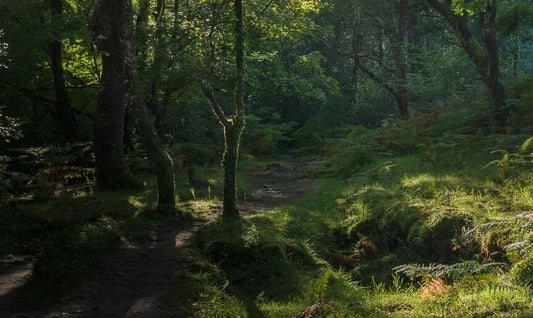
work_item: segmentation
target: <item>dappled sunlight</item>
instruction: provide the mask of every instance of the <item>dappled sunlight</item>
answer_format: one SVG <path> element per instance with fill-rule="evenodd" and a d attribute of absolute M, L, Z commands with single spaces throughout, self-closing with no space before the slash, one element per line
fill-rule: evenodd
<path fill-rule="evenodd" d="M 137 195 L 132 195 L 128 197 L 128 203 L 132 205 L 135 209 L 140 210 L 146 207 L 146 203 L 145 202 L 141 202 L 145 199 Z"/>
<path fill-rule="evenodd" d="M 187 211 L 191 211 L 193 215 L 204 216 L 217 216 L 221 215 L 222 209 L 222 202 L 216 199 L 212 200 L 204 200 L 200 199 L 198 200 L 191 200 L 179 203 L 179 209 Z"/>
<path fill-rule="evenodd" d="M 433 188 L 435 185 L 436 179 L 434 176 L 427 174 L 421 174 L 416 176 L 408 177 L 406 175 L 402 181 L 402 186 L 408 188 L 415 188 L 426 187 L 430 184 Z"/>
<path fill-rule="evenodd" d="M 533 317 L 533 7 L 530 0 L 496 1 L 422 0 L 373 1 L 355 0 L 83 0 L 0 1 L 0 317 L 278 317 L 310 318 L 323 317 Z"/>

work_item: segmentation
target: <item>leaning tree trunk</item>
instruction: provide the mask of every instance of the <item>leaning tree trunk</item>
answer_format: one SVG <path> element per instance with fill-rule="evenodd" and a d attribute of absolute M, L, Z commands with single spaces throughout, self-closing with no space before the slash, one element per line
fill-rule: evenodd
<path fill-rule="evenodd" d="M 59 36 L 59 30 L 56 35 L 54 33 L 54 38 L 48 46 L 48 53 L 50 57 L 52 71 L 57 102 L 54 117 L 57 123 L 64 133 L 67 141 L 79 141 L 80 139 L 78 125 L 74 114 L 71 107 L 71 103 L 66 88 L 64 74 L 62 55 L 62 42 Z M 49 4 L 53 21 L 56 22 L 63 12 L 63 5 L 62 0 L 49 0 Z"/>
<path fill-rule="evenodd" d="M 161 141 L 154 127 L 149 113 L 142 95 L 137 67 L 135 51 L 136 51 L 132 32 L 129 37 L 125 37 L 125 44 L 129 47 L 127 56 L 125 57 L 126 71 L 126 79 L 128 96 L 127 100 L 136 118 L 143 143 L 154 169 L 157 179 L 159 193 L 158 202 L 158 210 L 167 213 L 173 213 L 175 206 L 174 179 L 173 164 L 171 158 L 164 149 Z"/>
<path fill-rule="evenodd" d="M 133 23 L 133 12 L 131 0 L 114 0 L 122 5 L 122 10 L 115 12 L 124 22 L 120 31 L 125 49 L 124 64 L 125 62 L 125 77 L 127 96 L 127 103 L 131 108 L 136 118 L 143 143 L 154 169 L 157 179 L 159 193 L 158 202 L 158 210 L 167 213 L 172 213 L 175 208 L 175 189 L 172 159 L 164 149 L 161 141 L 155 130 L 144 99 L 142 94 L 137 64 L 136 55 L 137 50 L 133 32 L 134 28 Z"/>
<path fill-rule="evenodd" d="M 119 41 L 115 43 L 121 50 L 121 55 L 113 57 L 122 61 L 122 79 L 124 83 L 126 102 L 131 108 L 136 118 L 143 143 L 154 169 L 157 179 L 159 193 L 158 204 L 158 210 L 164 212 L 173 212 L 175 207 L 174 184 L 174 177 L 171 159 L 163 148 L 161 141 L 155 131 L 142 94 L 136 59 L 136 48 L 133 30 L 133 13 L 131 0 L 100 0 L 97 4 L 92 16 L 96 19 L 101 19 L 103 24 L 108 23 L 113 36 Z M 105 38 L 105 33 L 101 35 Z"/>

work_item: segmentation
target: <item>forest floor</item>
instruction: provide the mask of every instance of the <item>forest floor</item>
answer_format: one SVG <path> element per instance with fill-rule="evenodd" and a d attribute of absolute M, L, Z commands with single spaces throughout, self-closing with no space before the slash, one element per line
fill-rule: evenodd
<path fill-rule="evenodd" d="M 180 252 L 197 230 L 215 217 L 215 212 L 202 216 L 153 226 L 146 237 L 137 244 L 123 244 L 117 249 L 113 250 L 97 268 L 93 269 L 86 280 L 86 285 L 80 290 L 63 299 L 60 303 L 45 309 L 29 310 L 22 305 L 23 292 L 17 292 L 31 277 L 32 264 L 33 258 L 29 257 L 14 260 L 12 264 L 4 264 L 0 269 L 0 317 L 35 318 L 84 317 L 180 317 L 173 309 L 172 300 L 168 297 L 180 284 L 176 277 L 176 273 L 187 265 L 188 259 Z M 252 187 L 240 197 L 239 209 L 243 215 L 262 213 L 282 205 L 290 204 L 319 189 L 310 175 L 310 169 L 320 162 L 305 160 L 294 160 L 286 163 L 273 163 L 263 166 L 256 166 L 251 171 Z M 222 207 L 216 206 L 212 212 L 220 211 Z"/>

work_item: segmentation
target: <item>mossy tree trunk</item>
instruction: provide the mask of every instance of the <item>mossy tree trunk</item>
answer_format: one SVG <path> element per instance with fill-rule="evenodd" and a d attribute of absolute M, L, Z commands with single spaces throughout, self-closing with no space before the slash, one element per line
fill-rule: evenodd
<path fill-rule="evenodd" d="M 237 190 L 236 175 L 239 151 L 240 139 L 244 126 L 244 109 L 242 109 L 229 118 L 225 115 L 215 97 L 212 89 L 207 82 L 202 82 L 201 87 L 205 95 L 210 102 L 213 110 L 224 130 L 224 145 L 225 149 L 223 157 L 224 177 L 223 217 L 240 216 L 237 207 Z"/>
<path fill-rule="evenodd" d="M 105 25 L 102 21 L 109 23 L 110 35 L 100 34 L 106 39 L 109 35 L 115 36 L 118 41 L 113 44 L 120 48 L 121 55 L 113 57 L 122 61 L 122 79 L 124 84 L 125 100 L 134 113 L 142 140 L 150 161 L 154 169 L 157 179 L 159 193 L 158 206 L 159 211 L 171 213 L 175 210 L 174 177 L 172 162 L 168 154 L 164 149 L 160 139 L 155 130 L 144 100 L 142 94 L 136 59 L 136 46 L 133 31 L 133 13 L 131 0 L 99 0 L 93 12 L 93 18 Z"/>
<path fill-rule="evenodd" d="M 244 116 L 240 116 L 239 118 L 235 118 L 233 123 L 224 127 L 225 133 L 224 174 L 224 188 L 223 211 L 223 216 L 239 216 L 236 205 L 237 199 L 237 193 L 236 172 L 237 168 L 240 138 L 245 123 L 243 122 Z"/>
<path fill-rule="evenodd" d="M 242 0 L 234 0 L 235 24 L 235 59 L 236 63 L 235 70 L 235 113 L 228 118 L 216 99 L 212 88 L 207 81 L 202 81 L 201 86 L 203 93 L 210 102 L 214 113 L 224 129 L 224 134 L 225 148 L 223 161 L 224 171 L 224 184 L 223 217 L 238 217 L 239 213 L 237 207 L 237 190 L 236 175 L 238 160 L 240 139 L 245 123 L 245 114 L 243 84 L 244 64 L 244 42 L 243 13 L 243 5 Z M 212 56 L 212 63 L 215 58 Z"/>

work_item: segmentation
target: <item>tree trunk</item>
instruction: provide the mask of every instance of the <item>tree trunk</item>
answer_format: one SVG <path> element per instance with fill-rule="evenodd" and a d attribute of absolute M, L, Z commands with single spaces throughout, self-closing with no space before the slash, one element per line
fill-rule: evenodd
<path fill-rule="evenodd" d="M 57 101 L 56 106 L 56 111 L 54 117 L 59 126 L 64 132 L 66 140 L 71 142 L 80 140 L 78 125 L 74 114 L 71 108 L 71 103 L 66 89 L 62 57 L 62 42 L 58 31 L 48 46 L 51 64 L 51 68 L 53 75 L 55 92 Z M 49 8 L 50 6 L 53 22 L 62 14 L 63 8 L 63 4 L 61 0 L 49 0 Z"/>
<path fill-rule="evenodd" d="M 95 40 L 97 46 L 100 51 L 105 52 L 102 56 L 102 73 L 100 87 L 98 93 L 96 108 L 96 116 L 94 124 L 94 142 L 96 165 L 95 174 L 98 187 L 104 189 L 127 188 L 137 187 L 141 184 L 135 180 L 129 169 L 125 157 L 124 136 L 125 122 L 125 93 L 123 56 L 125 55 L 117 25 L 120 21 L 114 19 L 108 4 L 99 2 L 95 7 L 91 16 L 90 27 L 96 35 Z"/>
<path fill-rule="evenodd" d="M 137 50 L 133 32 L 134 28 L 132 23 L 133 15 L 131 0 L 115 0 L 122 7 L 118 12 L 114 12 L 115 19 L 122 19 L 120 34 L 125 51 L 124 60 L 124 66 L 127 97 L 126 100 L 135 115 L 143 143 L 154 169 L 157 179 L 159 193 L 158 202 L 158 210 L 167 213 L 172 213 L 175 208 L 175 200 L 174 189 L 175 191 L 173 166 L 171 158 L 164 149 L 161 141 L 155 130 L 142 93 L 137 65 L 136 54 Z M 110 0 L 100 0 L 103 1 L 112 1 Z"/>
<path fill-rule="evenodd" d="M 126 98 L 126 104 L 130 106 L 136 118 L 143 143 L 156 174 L 159 192 L 158 205 L 158 210 L 164 212 L 173 212 L 175 207 L 174 186 L 174 177 L 171 158 L 164 150 L 161 142 L 155 131 L 141 91 L 136 59 L 136 47 L 133 32 L 133 13 L 131 0 L 99 0 L 93 12 L 93 18 L 98 26 L 97 30 L 102 30 L 108 32 L 101 32 L 96 36 L 104 43 L 104 47 L 112 50 L 106 51 L 108 57 L 121 63 L 120 78 L 123 84 L 120 88 Z"/>
<path fill-rule="evenodd" d="M 227 217 L 230 216 L 238 216 L 239 214 L 236 206 L 237 200 L 237 190 L 236 175 L 240 138 L 243 128 L 243 123 L 241 119 L 236 119 L 234 124 L 227 125 L 224 129 L 225 141 L 224 163 L 223 161 L 224 169 L 224 187 L 223 210 L 223 216 Z"/>
<path fill-rule="evenodd" d="M 352 3 L 354 15 L 354 19 L 352 27 L 352 34 L 351 51 L 353 55 L 352 60 L 353 65 L 352 68 L 351 84 L 350 105 L 350 110 L 354 110 L 356 108 L 358 97 L 358 84 L 359 80 L 358 75 L 360 59 L 358 57 L 361 52 L 363 43 L 363 36 L 360 30 L 362 25 L 361 14 L 361 8 L 356 3 Z"/>
<path fill-rule="evenodd" d="M 497 8 L 497 0 L 489 1 L 486 2 L 486 18 L 485 22 L 486 26 L 484 40 L 485 44 L 485 48 L 474 38 L 468 26 L 467 13 L 459 14 L 455 13 L 451 0 L 446 0 L 442 2 L 438 0 L 426 0 L 430 5 L 445 18 L 448 23 L 454 30 L 458 36 L 461 42 L 461 46 L 475 65 L 481 78 L 487 87 L 489 103 L 494 113 L 494 119 L 497 125 L 501 126 L 505 126 L 509 112 L 509 108 L 505 105 L 506 93 L 504 86 L 499 77 L 499 66 L 498 47 L 496 37 L 496 27 L 495 23 Z"/>
<path fill-rule="evenodd" d="M 405 87 L 397 87 L 399 88 L 395 89 L 393 94 L 395 98 L 400 114 L 401 118 L 405 119 L 409 118 L 408 103 L 407 95 L 407 91 Z"/>
<path fill-rule="evenodd" d="M 409 118 L 408 108 L 407 85 L 408 81 L 407 77 L 408 67 L 408 45 L 407 40 L 409 9 L 408 0 L 400 0 L 398 11 L 398 30 L 394 53 L 396 62 L 396 73 L 399 83 L 396 94 L 395 95 L 400 113 L 400 116 L 405 119 Z"/>
<path fill-rule="evenodd" d="M 489 102 L 495 113 L 494 118 L 497 124 L 501 126 L 506 126 L 507 118 L 509 114 L 509 109 L 505 102 L 507 98 L 505 89 L 500 79 L 500 72 L 498 48 L 496 33 L 497 0 L 487 1 L 486 30 L 484 38 L 485 45 L 487 52 L 487 77 L 486 82 L 488 90 Z"/>
<path fill-rule="evenodd" d="M 243 7 L 242 0 L 234 0 L 235 24 L 235 59 L 236 63 L 235 70 L 235 113 L 228 118 L 217 101 L 210 85 L 204 81 L 200 83 L 203 92 L 206 97 L 211 103 L 212 109 L 224 129 L 225 149 L 223 160 L 224 172 L 224 187 L 223 210 L 223 217 L 239 217 L 239 212 L 236 205 L 237 201 L 237 193 L 236 176 L 240 139 L 245 123 L 245 115 L 243 85 L 244 63 L 244 39 L 243 16 Z M 211 56 L 212 60 L 212 65 L 214 65 L 214 56 Z"/>

